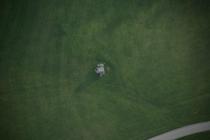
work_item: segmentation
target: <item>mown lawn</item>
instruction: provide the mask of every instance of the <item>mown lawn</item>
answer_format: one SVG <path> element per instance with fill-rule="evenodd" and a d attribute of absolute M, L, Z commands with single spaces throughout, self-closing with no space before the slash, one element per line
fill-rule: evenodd
<path fill-rule="evenodd" d="M 143 140 L 167 131 L 189 124 L 209 120 L 210 116 L 210 72 L 210 46 L 210 5 L 208 1 L 182 0 L 171 1 L 165 0 L 47 0 L 20 0 L 16 1 L 10 0 L 0 1 L 0 106 L 0 137 L 4 140 L 132 140 Z M 104 62 L 110 69 L 107 75 L 102 78 L 97 77 L 94 72 L 95 65 L 100 62 Z"/>

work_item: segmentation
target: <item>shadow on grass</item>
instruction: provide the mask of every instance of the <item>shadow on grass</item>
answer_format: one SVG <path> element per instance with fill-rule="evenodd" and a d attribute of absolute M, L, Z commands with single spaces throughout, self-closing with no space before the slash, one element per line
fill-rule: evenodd
<path fill-rule="evenodd" d="M 95 74 L 93 70 L 91 69 L 92 70 L 88 72 L 86 77 L 84 81 L 75 89 L 75 93 L 78 93 L 83 91 L 87 89 L 87 87 L 88 87 L 94 83 L 98 80 L 99 80 L 99 77 Z"/>

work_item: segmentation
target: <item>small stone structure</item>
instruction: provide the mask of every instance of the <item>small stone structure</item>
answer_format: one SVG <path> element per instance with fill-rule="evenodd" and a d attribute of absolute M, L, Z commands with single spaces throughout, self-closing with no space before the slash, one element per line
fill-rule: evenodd
<path fill-rule="evenodd" d="M 97 74 L 101 77 L 105 75 L 105 68 L 103 63 L 99 63 L 98 65 L 97 63 L 97 66 L 95 70 L 96 74 Z"/>

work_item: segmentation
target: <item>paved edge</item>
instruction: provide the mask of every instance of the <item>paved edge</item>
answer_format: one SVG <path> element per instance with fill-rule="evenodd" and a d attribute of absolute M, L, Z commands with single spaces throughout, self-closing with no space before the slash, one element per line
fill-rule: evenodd
<path fill-rule="evenodd" d="M 194 124 L 189 125 L 179 128 L 172 130 L 157 136 L 153 137 L 147 140 L 173 140 L 186 136 L 201 132 L 210 131 L 210 121 L 206 121 L 208 122 L 202 122 Z"/>

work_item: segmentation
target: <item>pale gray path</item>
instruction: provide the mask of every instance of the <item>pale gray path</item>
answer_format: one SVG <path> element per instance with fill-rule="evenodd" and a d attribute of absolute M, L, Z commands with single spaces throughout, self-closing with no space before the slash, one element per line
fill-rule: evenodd
<path fill-rule="evenodd" d="M 157 136 L 153 137 L 147 140 L 175 140 L 182 137 L 193 134 L 201 132 L 210 131 L 210 121 L 206 121 L 208 122 L 203 122 L 190 125 L 185 126 L 180 128 L 175 129 L 170 131 Z"/>

